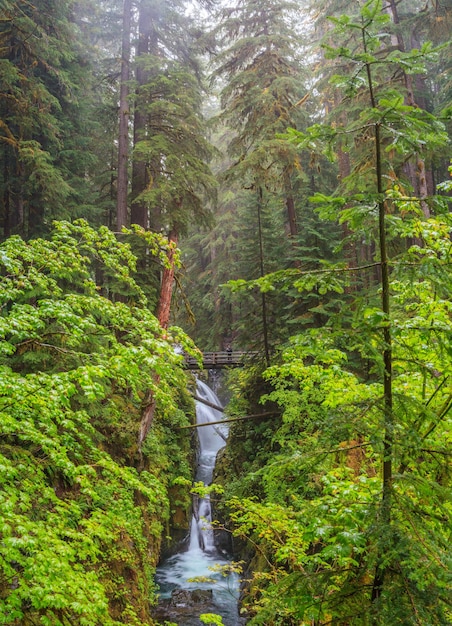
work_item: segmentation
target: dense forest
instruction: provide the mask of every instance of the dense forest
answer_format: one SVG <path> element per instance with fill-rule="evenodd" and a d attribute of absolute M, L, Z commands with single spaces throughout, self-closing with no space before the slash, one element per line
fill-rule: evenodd
<path fill-rule="evenodd" d="M 184 353 L 201 361 L 201 351 L 233 349 L 253 354 L 243 367 L 227 371 L 229 438 L 217 465 L 215 507 L 222 526 L 232 535 L 243 578 L 240 611 L 249 626 L 445 626 L 452 623 L 451 568 L 452 244 L 451 240 L 452 0 L 192 0 L 0 0 L 0 624 L 15 626 L 75 626 L 158 625 L 153 610 L 159 593 L 154 576 L 163 548 L 189 525 L 195 446 L 193 437 L 195 378 L 184 366 Z M 202 623 L 223 624 L 214 614 Z"/>

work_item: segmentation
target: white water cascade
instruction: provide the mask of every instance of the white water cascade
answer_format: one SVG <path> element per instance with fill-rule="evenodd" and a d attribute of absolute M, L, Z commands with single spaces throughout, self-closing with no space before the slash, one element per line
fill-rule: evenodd
<path fill-rule="evenodd" d="M 226 566 L 231 562 L 226 556 L 219 553 L 214 543 L 214 533 L 211 526 L 212 514 L 210 496 L 203 498 L 194 497 L 193 512 L 187 549 L 170 557 L 157 568 L 156 581 L 160 588 L 161 599 L 170 598 L 173 591 L 180 589 L 191 591 L 198 589 L 211 590 L 214 608 L 208 612 L 216 612 L 222 616 L 225 626 L 236 626 L 242 622 L 238 616 L 238 607 L 239 583 L 237 575 L 233 573 L 225 577 L 218 567 Z M 195 480 L 209 485 L 212 481 L 217 453 L 225 444 L 228 429 L 223 425 L 210 425 L 197 428 L 199 447 L 198 463 Z M 206 424 L 224 419 L 223 413 L 200 402 L 196 402 L 196 415 L 198 424 Z M 216 406 L 220 406 L 220 401 L 214 392 L 202 381 L 197 382 L 197 392 L 199 397 Z M 180 621 L 181 626 L 200 622 Z M 195 578 L 199 579 L 196 583 L 190 580 Z M 204 582 L 197 582 L 202 578 Z"/>

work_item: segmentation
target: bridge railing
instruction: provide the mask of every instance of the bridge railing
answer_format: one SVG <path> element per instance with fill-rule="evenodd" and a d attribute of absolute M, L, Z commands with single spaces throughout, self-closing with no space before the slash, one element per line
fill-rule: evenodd
<path fill-rule="evenodd" d="M 204 369 L 218 369 L 230 367 L 239 367 L 244 365 L 246 361 L 247 361 L 258 355 L 258 352 L 234 351 L 231 351 L 204 352 L 202 361 Z M 186 356 L 185 361 L 187 369 L 200 369 L 197 361 L 194 357 Z"/>

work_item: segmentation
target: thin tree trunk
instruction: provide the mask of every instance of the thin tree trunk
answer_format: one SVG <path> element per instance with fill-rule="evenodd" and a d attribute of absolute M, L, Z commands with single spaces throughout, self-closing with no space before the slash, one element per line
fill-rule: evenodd
<path fill-rule="evenodd" d="M 343 222 L 342 227 L 342 235 L 344 243 L 343 248 L 348 267 L 352 267 L 358 265 L 358 257 L 355 245 L 350 241 L 351 231 L 347 222 Z M 341 144 L 339 145 L 337 151 L 339 175 L 339 181 L 342 183 L 346 178 L 350 176 L 351 171 L 350 158 L 349 153 L 344 151 Z M 339 94 L 337 90 L 334 93 L 334 101 L 336 107 L 340 104 Z M 339 123 L 344 126 L 346 125 L 346 113 L 342 112 Z M 366 257 L 366 252 L 362 250 L 362 255 Z M 349 292 L 350 288 L 347 288 L 347 292 Z"/>
<path fill-rule="evenodd" d="M 142 445 L 151 427 L 155 415 L 156 403 L 155 397 L 151 390 L 148 390 L 143 401 L 138 441 L 138 448 L 141 456 Z M 158 385 L 160 379 L 160 375 L 154 374 L 154 382 Z"/>
<path fill-rule="evenodd" d="M 16 205 L 14 224 L 22 234 L 24 236 L 26 236 L 25 229 L 25 202 L 22 190 L 20 190 L 17 198 Z"/>
<path fill-rule="evenodd" d="M 286 173 L 286 177 L 285 185 L 286 197 L 285 201 L 286 205 L 289 230 L 289 234 L 290 242 L 294 258 L 292 262 L 294 267 L 301 268 L 301 262 L 297 255 L 298 247 L 298 228 L 296 214 L 295 201 L 292 188 L 292 184 L 290 178 L 290 174 Z"/>
<path fill-rule="evenodd" d="M 294 239 L 298 236 L 298 231 L 296 218 L 294 197 L 291 192 L 286 198 L 286 205 L 288 217 L 289 228 L 290 236 L 292 239 L 292 245 L 294 245 Z"/>
<path fill-rule="evenodd" d="M 261 277 L 265 276 L 264 259 L 263 239 L 262 224 L 262 204 L 263 196 L 262 187 L 259 187 L 257 197 L 258 230 L 259 248 L 260 272 Z M 267 366 L 270 366 L 270 355 L 268 335 L 267 310 L 266 294 L 262 291 L 261 295 L 262 309 L 262 317 L 265 357 Z"/>
<path fill-rule="evenodd" d="M 285 201 L 287 212 L 287 216 L 289 232 L 289 238 L 294 256 L 293 265 L 299 268 L 301 267 L 301 261 L 297 258 L 298 240 L 298 229 L 294 196 L 293 194 L 292 183 L 288 167 L 284 174 L 284 187 L 286 196 Z"/>
<path fill-rule="evenodd" d="M 4 150 L 4 160 L 3 183 L 4 187 L 3 198 L 3 209 L 4 213 L 3 220 L 3 237 L 8 238 L 11 234 L 11 209 L 10 200 L 9 179 L 8 156 L 8 149 L 5 145 Z"/>
<path fill-rule="evenodd" d="M 129 105 L 129 80 L 130 76 L 131 34 L 131 0 L 124 0 L 123 11 L 122 49 L 121 56 L 120 100 L 119 105 L 119 125 L 118 148 L 117 196 L 117 212 L 116 219 L 118 232 L 127 224 L 128 171 L 129 143 L 129 122 L 130 116 Z"/>
<path fill-rule="evenodd" d="M 386 239 L 386 208 L 385 201 L 381 199 L 384 195 L 383 174 L 381 147 L 381 130 L 380 123 L 375 123 L 375 150 L 377 193 L 379 198 L 378 205 L 378 243 L 380 251 L 382 307 L 385 317 L 383 328 L 383 363 L 384 369 L 383 378 L 384 418 L 383 449 L 383 474 L 381 520 L 388 534 L 391 521 L 392 470 L 393 444 L 393 409 L 392 368 L 392 338 L 390 316 L 389 262 Z M 388 566 L 382 564 L 383 558 L 383 548 L 380 548 L 373 582 L 371 599 L 374 603 L 381 595 Z M 373 85 L 371 66 L 367 63 L 367 75 L 371 106 L 375 109 L 377 105 Z M 364 51 L 367 52 L 364 32 L 363 34 Z"/>
<path fill-rule="evenodd" d="M 286 205 L 288 218 L 289 230 L 290 242 L 293 253 L 295 257 L 292 262 L 294 267 L 301 268 L 301 262 L 299 258 L 297 258 L 298 242 L 298 230 L 296 216 L 294 196 L 291 191 L 290 194 L 286 196 Z"/>
<path fill-rule="evenodd" d="M 295 201 L 291 192 L 286 198 L 287 215 L 289 224 L 289 231 L 291 237 L 296 237 L 298 234 L 297 222 L 297 218 L 295 214 Z"/>
<path fill-rule="evenodd" d="M 382 309 L 386 318 L 383 328 L 383 363 L 384 367 L 383 382 L 384 410 L 383 459 L 383 476 L 381 520 L 387 532 L 391 523 L 392 471 L 393 443 L 393 402 L 392 379 L 392 341 L 390 321 L 389 272 L 386 239 L 385 216 L 385 201 L 380 201 L 378 205 L 379 219 L 379 245 L 381 264 Z M 373 583 L 372 598 L 373 602 L 379 598 L 382 592 L 387 567 L 381 564 L 383 555 L 380 551 Z M 378 188 L 378 193 L 381 198 L 383 193 L 382 176 L 380 134 L 380 127 L 378 123 L 375 127 L 375 136 Z"/>
<path fill-rule="evenodd" d="M 353 243 L 350 239 L 352 233 L 347 222 L 345 220 L 342 224 L 342 235 L 344 243 L 343 248 L 348 267 L 353 267 L 358 265 L 355 245 Z M 344 152 L 340 146 L 339 147 L 337 152 L 339 172 L 339 178 L 341 182 L 350 175 L 350 158 L 348 153 Z M 347 292 L 351 291 L 347 287 Z"/>

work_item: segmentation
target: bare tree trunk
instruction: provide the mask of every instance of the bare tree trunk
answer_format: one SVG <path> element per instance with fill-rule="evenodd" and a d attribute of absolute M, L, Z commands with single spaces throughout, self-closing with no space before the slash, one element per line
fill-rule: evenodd
<path fill-rule="evenodd" d="M 364 249 L 367 244 L 361 243 L 361 250 L 358 251 L 355 243 L 351 241 L 351 236 L 352 232 L 349 227 L 348 223 L 344 221 L 341 226 L 342 230 L 343 248 L 345 257 L 348 267 L 353 267 L 359 265 L 358 257 L 360 252 L 362 257 L 365 258 L 369 253 Z M 343 150 L 342 142 L 340 142 L 337 149 L 338 166 L 340 183 L 350 176 L 351 172 L 350 156 L 349 153 Z M 347 116 L 345 111 L 342 111 L 338 121 L 340 125 L 345 127 L 347 123 Z M 341 103 L 339 92 L 336 90 L 334 93 L 334 103 L 337 108 Z M 350 293 L 354 287 L 347 287 L 345 292 Z"/>
<path fill-rule="evenodd" d="M 298 231 L 296 219 L 294 199 L 292 193 L 286 197 L 286 205 L 288 216 L 289 229 L 291 238 L 298 236 Z"/>
<path fill-rule="evenodd" d="M 352 267 L 357 265 L 357 253 L 355 245 L 350 241 L 351 231 L 347 222 L 342 222 L 342 235 L 344 243 L 343 248 L 348 267 Z M 342 183 L 351 173 L 350 158 L 348 153 L 343 151 L 342 147 L 340 145 L 337 151 L 339 175 L 339 179 Z M 341 117 L 345 117 L 343 114 Z M 363 252 L 364 256 L 365 252 Z"/>
<path fill-rule="evenodd" d="M 4 157 L 3 180 L 4 189 L 3 196 L 3 237 L 8 238 L 11 234 L 11 212 L 10 195 L 10 191 L 8 182 L 9 178 L 8 157 L 8 150 L 6 146 L 4 148 Z"/>
<path fill-rule="evenodd" d="M 356 244 L 349 239 L 352 233 L 347 223 L 348 222 L 342 222 L 342 239 L 344 243 L 343 247 L 345 258 L 349 267 L 353 267 L 358 265 L 358 252 L 356 248 Z M 350 154 L 343 149 L 342 141 L 340 141 L 337 148 L 337 162 L 339 170 L 339 182 L 341 183 L 351 175 Z M 342 111 L 339 116 L 337 122 L 341 127 L 345 127 L 347 124 L 347 115 L 346 111 Z M 334 107 L 338 108 L 342 103 L 341 97 L 339 91 L 335 90 L 333 95 L 334 103 Z"/>
<path fill-rule="evenodd" d="M 383 361 L 383 398 L 384 402 L 383 439 L 383 454 L 382 465 L 383 475 L 381 513 L 381 521 L 389 536 L 392 515 L 393 444 L 393 428 L 394 424 L 393 409 L 393 379 L 392 332 L 390 316 L 391 312 L 390 303 L 389 262 L 386 233 L 386 204 L 383 198 L 384 194 L 381 137 L 381 123 L 379 122 L 374 125 L 375 165 L 377 191 L 380 199 L 378 203 L 378 244 L 380 256 L 381 280 L 380 278 L 382 310 L 386 318 L 382 331 L 383 347 L 382 351 Z M 379 552 L 372 587 L 371 601 L 376 602 L 382 594 L 388 567 L 384 559 L 383 549 L 379 547 Z M 377 104 L 374 91 L 371 64 L 366 64 L 369 94 L 371 105 L 375 110 Z M 367 54 L 366 46 L 364 41 L 364 50 Z"/>
<path fill-rule="evenodd" d="M 128 170 L 129 144 L 129 120 L 130 116 L 129 105 L 129 80 L 130 76 L 131 34 L 131 0 L 124 0 L 123 13 L 121 66 L 119 116 L 118 157 L 117 188 L 117 209 L 116 222 L 117 230 L 120 231 L 122 227 L 127 225 Z"/>
<path fill-rule="evenodd" d="M 161 327 L 167 330 L 170 318 L 172 294 L 175 271 L 174 255 L 178 240 L 178 234 L 176 230 L 172 229 L 169 234 L 168 238 L 170 243 L 167 254 L 169 266 L 164 268 L 162 276 L 160 295 L 157 313 L 157 316 Z"/>
<path fill-rule="evenodd" d="M 416 172 L 418 184 L 418 193 L 420 200 L 420 205 L 425 218 L 428 219 L 431 215 L 429 206 L 427 202 L 428 193 L 427 176 L 424 159 L 418 154 L 416 155 L 417 163 L 417 170 Z"/>
<path fill-rule="evenodd" d="M 160 325 L 163 329 L 167 329 L 169 324 L 171 308 L 171 303 L 175 270 L 175 261 L 174 257 L 178 239 L 178 232 L 174 229 L 170 231 L 168 238 L 170 243 L 167 254 L 169 266 L 164 268 L 162 276 L 161 287 L 157 315 Z M 142 405 L 142 410 L 138 441 L 139 450 L 141 454 L 142 445 L 152 425 L 156 408 L 156 400 L 151 390 L 148 390 Z M 161 377 L 157 374 L 154 374 L 153 379 L 154 384 L 158 386 Z"/>

